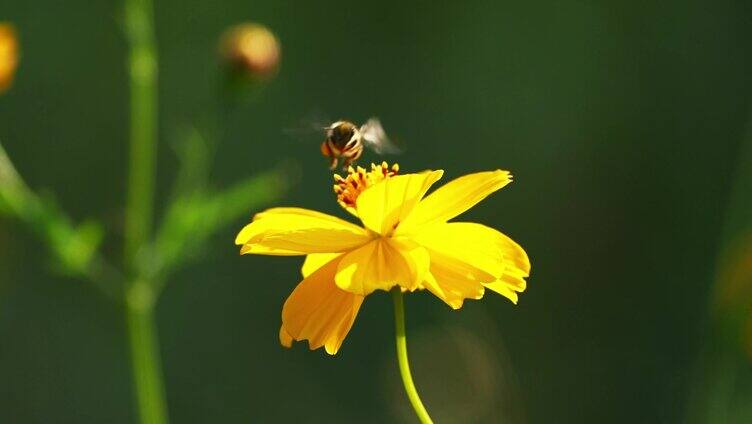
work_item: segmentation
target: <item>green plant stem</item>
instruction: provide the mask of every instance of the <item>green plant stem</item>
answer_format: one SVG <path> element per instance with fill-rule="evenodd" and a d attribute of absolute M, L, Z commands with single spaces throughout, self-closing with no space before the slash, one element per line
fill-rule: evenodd
<path fill-rule="evenodd" d="M 137 281 L 130 285 L 126 300 L 126 312 L 127 324 L 130 342 L 133 376 L 136 388 L 136 394 L 139 410 L 139 416 L 141 424 L 162 424 L 167 422 L 166 405 L 164 401 L 165 394 L 162 379 L 161 363 L 159 359 L 158 340 L 154 311 L 155 294 L 150 284 L 144 281 Z"/>
<path fill-rule="evenodd" d="M 396 347 L 401 377 L 402 378 L 405 390 L 418 418 L 422 424 L 432 424 L 433 422 L 430 417 L 420 398 L 413 381 L 409 367 L 405 329 L 405 319 L 403 295 L 399 287 L 395 287 L 392 291 L 394 305 L 396 340 Z"/>
<path fill-rule="evenodd" d="M 151 0 L 125 0 L 125 21 L 127 34 L 130 45 L 129 56 L 130 100 L 130 151 L 125 230 L 125 257 L 127 266 L 133 266 L 139 250 L 145 245 L 151 232 L 153 207 L 154 184 L 156 165 L 157 113 L 157 57 L 153 25 L 153 6 Z"/>
<path fill-rule="evenodd" d="M 139 257 L 150 238 L 152 230 L 154 187 L 155 182 L 158 111 L 157 92 L 157 59 L 152 0 L 125 0 L 125 27 L 129 44 L 130 112 L 130 144 L 127 195 L 125 215 L 124 256 L 127 272 L 131 279 L 126 288 L 126 316 L 131 352 L 132 368 L 139 416 L 141 424 L 162 424 L 167 422 L 167 412 L 161 368 L 154 310 L 158 295 L 152 281 L 143 278 L 144 268 Z"/>
<path fill-rule="evenodd" d="M 46 202 L 30 189 L 16 169 L 0 142 L 0 214 L 7 214 L 25 224 L 43 240 L 47 243 L 52 252 L 62 264 L 68 266 L 67 270 L 80 277 L 86 278 L 107 297 L 114 301 L 121 301 L 122 276 L 110 263 L 106 261 L 98 251 L 93 252 L 82 260 L 66 261 L 70 256 L 68 249 L 76 246 L 76 231 L 67 215 L 50 203 Z"/>

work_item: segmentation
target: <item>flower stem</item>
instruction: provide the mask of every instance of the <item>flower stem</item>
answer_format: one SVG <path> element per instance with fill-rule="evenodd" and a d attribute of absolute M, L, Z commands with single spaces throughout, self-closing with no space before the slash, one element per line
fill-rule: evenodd
<path fill-rule="evenodd" d="M 161 364 L 159 358 L 158 341 L 154 311 L 155 294 L 150 284 L 144 281 L 136 281 L 130 285 L 126 300 L 126 314 L 128 331 L 130 342 L 132 369 L 138 406 L 139 419 L 142 424 L 163 424 L 167 422 L 166 404 L 164 400 L 164 389 L 162 378 Z"/>
<path fill-rule="evenodd" d="M 396 339 L 396 345 L 399 367 L 405 390 L 418 418 L 422 424 L 432 424 L 433 422 L 430 417 L 420 398 L 413 381 L 409 367 L 405 329 L 405 319 L 403 295 L 399 287 L 392 288 L 392 293 L 394 304 Z"/>

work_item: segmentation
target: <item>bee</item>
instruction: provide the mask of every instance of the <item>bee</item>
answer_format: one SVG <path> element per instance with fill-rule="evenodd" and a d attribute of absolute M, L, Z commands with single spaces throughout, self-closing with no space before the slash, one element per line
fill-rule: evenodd
<path fill-rule="evenodd" d="M 321 151 L 323 155 L 331 160 L 330 169 L 334 169 L 338 166 L 339 160 L 343 159 L 343 167 L 346 168 L 359 159 L 366 147 L 378 154 L 398 153 L 399 151 L 389 139 L 380 122 L 377 118 L 372 117 L 366 123 L 359 127 L 350 121 L 343 120 L 337 121 L 324 128 L 326 137 L 321 146 Z"/>

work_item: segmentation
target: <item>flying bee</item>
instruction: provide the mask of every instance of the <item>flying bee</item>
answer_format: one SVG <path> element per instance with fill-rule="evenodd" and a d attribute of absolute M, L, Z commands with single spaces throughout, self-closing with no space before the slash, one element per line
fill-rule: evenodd
<path fill-rule="evenodd" d="M 321 146 L 321 151 L 324 156 L 330 158 L 331 162 L 330 169 L 335 169 L 339 163 L 340 157 L 343 161 L 343 167 L 346 168 L 359 159 L 366 147 L 378 154 L 398 153 L 399 151 L 389 139 L 380 122 L 377 118 L 372 117 L 366 123 L 359 127 L 350 121 L 343 120 L 337 121 L 324 128 L 326 137 Z"/>

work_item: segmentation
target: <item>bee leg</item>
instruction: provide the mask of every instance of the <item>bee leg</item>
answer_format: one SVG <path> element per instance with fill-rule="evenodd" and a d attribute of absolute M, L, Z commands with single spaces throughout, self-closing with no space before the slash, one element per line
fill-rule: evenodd
<path fill-rule="evenodd" d="M 345 162 L 343 165 L 343 168 L 346 169 L 353 163 L 357 161 L 361 156 L 363 152 L 362 146 L 360 149 L 357 149 L 350 151 L 349 156 L 346 157 Z"/>
<path fill-rule="evenodd" d="M 327 157 L 331 157 L 333 156 L 330 148 L 327 142 L 325 141 L 321 143 L 320 148 L 322 154 Z"/>
<path fill-rule="evenodd" d="M 337 156 L 333 154 L 331 147 L 327 141 L 324 141 L 321 145 L 320 147 L 322 154 L 326 157 L 330 158 L 331 162 L 330 165 L 330 169 L 333 170 L 337 167 L 338 161 L 338 160 Z"/>

